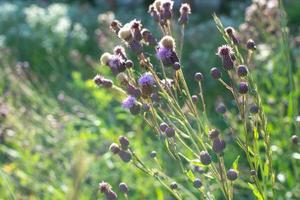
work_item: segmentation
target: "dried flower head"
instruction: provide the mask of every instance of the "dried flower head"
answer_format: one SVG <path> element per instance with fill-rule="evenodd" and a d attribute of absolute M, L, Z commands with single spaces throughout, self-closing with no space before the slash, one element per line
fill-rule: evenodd
<path fill-rule="evenodd" d="M 108 63 L 112 55 L 113 54 L 111 54 L 107 52 L 106 52 L 102 54 L 100 60 L 102 65 L 108 65 Z"/>
<path fill-rule="evenodd" d="M 160 40 L 159 45 L 166 48 L 174 50 L 175 48 L 176 47 L 174 38 L 171 36 L 165 35 L 167 36 L 165 36 Z"/>
<path fill-rule="evenodd" d="M 131 29 L 131 25 L 132 24 L 128 23 L 126 24 L 119 30 L 118 34 L 119 38 L 120 38 L 126 41 L 127 42 L 128 42 L 132 41 L 133 37 Z"/>
<path fill-rule="evenodd" d="M 115 47 L 113 51 L 115 55 L 119 55 L 120 56 L 125 60 L 127 60 L 126 52 L 125 51 L 124 47 L 123 47 L 119 45 L 115 46 Z"/>

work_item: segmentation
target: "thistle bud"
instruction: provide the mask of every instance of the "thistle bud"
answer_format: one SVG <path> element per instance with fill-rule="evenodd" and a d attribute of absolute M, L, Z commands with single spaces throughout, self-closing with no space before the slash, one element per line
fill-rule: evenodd
<path fill-rule="evenodd" d="M 239 85 L 238 90 L 240 94 L 246 94 L 248 92 L 249 88 L 248 87 L 248 83 L 244 82 L 240 82 Z"/>
<path fill-rule="evenodd" d="M 156 151 L 152 151 L 151 150 L 150 155 L 151 158 L 155 158 L 157 154 Z"/>
<path fill-rule="evenodd" d="M 167 137 L 170 138 L 175 136 L 175 130 L 171 127 L 167 127 L 165 131 Z"/>
<path fill-rule="evenodd" d="M 179 70 L 181 67 L 179 62 L 175 62 L 173 65 L 173 69 L 175 70 Z"/>
<path fill-rule="evenodd" d="M 255 40 L 249 39 L 247 42 L 247 49 L 250 50 L 256 50 L 256 45 L 254 41 Z"/>
<path fill-rule="evenodd" d="M 105 194 L 106 196 L 106 200 L 116 200 L 118 196 L 117 195 L 114 191 L 111 190 L 109 191 Z"/>
<path fill-rule="evenodd" d="M 212 148 L 214 152 L 219 154 L 220 153 L 225 149 L 225 141 L 220 139 L 221 138 L 216 137 L 218 138 L 214 138 L 213 140 L 213 144 Z"/>
<path fill-rule="evenodd" d="M 134 64 L 131 60 L 127 60 L 125 63 L 125 67 L 127 68 L 131 68 L 135 65 Z"/>
<path fill-rule="evenodd" d="M 193 183 L 193 186 L 198 189 L 202 186 L 202 183 L 200 179 L 198 178 L 196 178 Z"/>
<path fill-rule="evenodd" d="M 160 125 L 160 130 L 163 132 L 165 132 L 168 127 L 168 125 L 164 122 L 163 121 Z"/>
<path fill-rule="evenodd" d="M 189 16 L 191 13 L 191 9 L 189 4 L 185 3 L 181 5 L 180 10 L 180 16 L 178 20 L 179 24 L 187 24 L 188 20 L 189 20 Z"/>
<path fill-rule="evenodd" d="M 221 78 L 221 73 L 219 69 L 215 67 L 213 67 L 210 71 L 210 73 L 212 77 L 212 78 L 217 79 Z"/>
<path fill-rule="evenodd" d="M 217 105 L 216 110 L 217 113 L 224 114 L 226 111 L 227 110 L 225 105 L 222 103 L 221 103 Z"/>
<path fill-rule="evenodd" d="M 228 180 L 233 181 L 237 179 L 238 175 L 237 171 L 236 171 L 233 169 L 229 169 L 227 172 L 227 176 Z"/>
<path fill-rule="evenodd" d="M 209 131 L 209 135 L 210 139 L 214 140 L 214 139 L 218 138 L 219 134 L 219 131 L 217 129 L 213 129 Z"/>
<path fill-rule="evenodd" d="M 257 114 L 259 110 L 259 107 L 256 105 L 254 104 L 250 106 L 250 112 L 253 114 Z"/>
<path fill-rule="evenodd" d="M 211 157 L 207 151 L 201 151 L 200 153 L 200 157 L 199 155 L 201 163 L 205 165 L 209 165 L 211 162 Z"/>
<path fill-rule="evenodd" d="M 127 163 L 131 161 L 132 157 L 131 153 L 124 150 L 120 150 L 120 152 L 118 154 L 122 161 L 125 161 L 123 162 Z"/>
<path fill-rule="evenodd" d="M 250 173 L 250 175 L 255 176 L 257 175 L 257 172 L 255 170 L 251 170 Z"/>
<path fill-rule="evenodd" d="M 203 76 L 202 73 L 198 72 L 196 73 L 195 73 L 194 77 L 195 81 L 198 81 L 199 82 L 203 80 Z"/>
<path fill-rule="evenodd" d="M 172 182 L 170 185 L 170 187 L 172 190 L 176 190 L 178 187 L 177 183 L 176 182 Z"/>
<path fill-rule="evenodd" d="M 198 102 L 198 96 L 196 95 L 192 95 L 192 100 L 194 103 Z"/>
<path fill-rule="evenodd" d="M 148 104 L 144 103 L 143 105 L 142 103 L 142 109 L 145 113 L 146 112 L 150 110 L 150 106 Z"/>
<path fill-rule="evenodd" d="M 238 39 L 236 34 L 234 28 L 230 27 L 227 27 L 225 30 L 228 35 L 235 45 L 237 45 L 239 43 L 239 39 Z"/>
<path fill-rule="evenodd" d="M 229 70 L 233 69 L 234 63 L 233 58 L 232 60 L 233 51 L 231 47 L 227 45 L 222 45 L 222 46 L 218 48 L 218 50 L 217 54 L 222 60 L 222 66 L 225 68 L 223 69 Z"/>
<path fill-rule="evenodd" d="M 135 115 L 139 114 L 141 110 L 141 106 L 139 104 L 135 104 L 134 106 L 129 109 L 131 114 L 134 115 Z"/>
<path fill-rule="evenodd" d="M 112 143 L 109 148 L 110 151 L 114 154 L 118 154 L 120 151 L 119 145 L 115 143 Z"/>
<path fill-rule="evenodd" d="M 293 135 L 291 138 L 292 143 L 295 145 L 297 145 L 299 140 L 297 135 Z"/>
<path fill-rule="evenodd" d="M 119 184 L 119 187 L 120 191 L 124 193 L 128 193 L 128 187 L 126 183 L 122 182 Z"/>
<path fill-rule="evenodd" d="M 248 72 L 248 70 L 246 66 L 244 65 L 239 65 L 237 69 L 237 73 L 239 77 L 243 77 L 247 76 Z"/>
<path fill-rule="evenodd" d="M 158 11 L 155 7 L 156 6 L 150 5 L 149 10 L 150 11 L 148 11 L 155 22 L 159 22 L 160 20 L 160 15 Z"/>
<path fill-rule="evenodd" d="M 118 34 L 120 29 L 121 29 L 122 25 L 121 24 L 118 20 L 113 20 L 111 23 L 110 27 L 112 31 L 113 30 L 116 34 Z"/>
<path fill-rule="evenodd" d="M 120 145 L 121 143 L 121 147 L 123 150 L 127 150 L 129 145 L 129 141 L 127 137 L 123 136 L 120 136 L 119 139 Z"/>

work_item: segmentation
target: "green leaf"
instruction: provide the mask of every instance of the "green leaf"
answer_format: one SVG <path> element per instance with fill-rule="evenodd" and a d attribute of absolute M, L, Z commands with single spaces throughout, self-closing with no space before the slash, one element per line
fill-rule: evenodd
<path fill-rule="evenodd" d="M 192 171 L 193 170 L 189 170 L 189 172 L 188 170 L 186 174 L 188 178 L 192 181 L 194 181 L 195 177 Z"/>
<path fill-rule="evenodd" d="M 240 156 L 238 155 L 234 162 L 233 161 L 232 168 L 238 171 L 238 164 Z"/>
<path fill-rule="evenodd" d="M 257 199 L 260 200 L 264 200 L 264 198 L 263 197 L 254 185 L 250 183 L 248 183 L 248 185 Z"/>

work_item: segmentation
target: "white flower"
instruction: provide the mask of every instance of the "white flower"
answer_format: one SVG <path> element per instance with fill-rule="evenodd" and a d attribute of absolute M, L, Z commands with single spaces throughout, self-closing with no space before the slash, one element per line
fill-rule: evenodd
<path fill-rule="evenodd" d="M 52 27 L 52 31 L 55 33 L 64 35 L 65 36 L 67 35 L 69 30 L 70 30 L 71 26 L 71 20 L 67 17 L 66 16 L 61 18 L 60 18 L 57 23 L 57 24 Z"/>
<path fill-rule="evenodd" d="M 29 25 L 29 26 L 34 27 L 41 23 L 42 25 L 47 19 L 47 14 L 45 9 L 33 4 L 33 5 L 30 6 L 24 9 L 24 10 L 26 21 Z"/>

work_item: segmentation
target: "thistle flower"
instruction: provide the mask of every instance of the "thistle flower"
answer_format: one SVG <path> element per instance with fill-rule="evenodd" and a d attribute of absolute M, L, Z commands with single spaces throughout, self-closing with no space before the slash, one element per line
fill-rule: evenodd
<path fill-rule="evenodd" d="M 189 4 L 187 3 L 183 3 L 180 8 L 180 16 L 178 20 L 179 24 L 185 24 L 187 23 L 189 19 L 189 15 L 191 14 L 191 9 Z"/>
<path fill-rule="evenodd" d="M 165 0 L 161 2 L 160 10 L 161 12 L 161 19 L 166 20 L 171 19 L 172 15 L 173 6 L 174 2 L 170 0 Z"/>
<path fill-rule="evenodd" d="M 119 45 L 115 47 L 113 51 L 115 55 L 117 55 L 121 56 L 123 60 L 127 60 L 127 58 L 125 50 L 122 46 Z"/>
<path fill-rule="evenodd" d="M 104 193 L 108 193 L 111 189 L 111 187 L 109 183 L 103 181 L 99 183 L 99 187 L 98 187 L 100 191 L 100 192 Z"/>
<path fill-rule="evenodd" d="M 131 50 L 132 52 L 138 55 L 142 53 L 143 49 L 143 48 L 140 42 L 139 41 L 134 39 L 135 40 L 132 40 L 128 42 L 128 46 Z"/>
<path fill-rule="evenodd" d="M 123 108 L 128 109 L 132 108 L 135 104 L 136 106 L 136 98 L 132 96 L 128 96 L 124 101 L 123 99 L 122 106 Z"/>
<path fill-rule="evenodd" d="M 126 70 L 125 63 L 123 59 L 120 55 L 113 55 L 109 57 L 107 65 L 109 66 L 113 74 L 116 75 L 121 72 L 125 71 Z"/>
<path fill-rule="evenodd" d="M 139 98 L 141 95 L 141 90 L 130 84 L 127 85 L 127 90 L 128 94 L 136 98 Z"/>
<path fill-rule="evenodd" d="M 126 68 L 132 68 L 134 65 L 134 63 L 130 60 L 126 60 L 125 65 Z"/>
<path fill-rule="evenodd" d="M 151 85 L 152 87 L 155 83 L 155 81 L 153 75 L 149 72 L 144 73 L 139 79 L 138 82 L 140 86 Z"/>
<path fill-rule="evenodd" d="M 230 70 L 232 69 L 234 65 L 234 60 L 233 62 L 232 56 L 234 53 L 231 47 L 227 45 L 222 45 L 222 46 L 218 48 L 218 50 L 217 54 L 222 60 L 222 65 L 226 70 Z"/>
<path fill-rule="evenodd" d="M 124 193 L 128 193 L 128 187 L 126 183 L 122 182 L 119 184 L 119 187 L 120 191 Z"/>
<path fill-rule="evenodd" d="M 151 46 L 155 46 L 157 45 L 157 41 L 152 34 L 148 29 L 143 29 L 141 32 L 141 33 L 143 37 L 144 42 Z"/>
<path fill-rule="evenodd" d="M 229 169 L 227 172 L 227 176 L 228 180 L 233 181 L 237 179 L 238 175 L 237 171 L 233 169 Z"/>
<path fill-rule="evenodd" d="M 149 12 L 151 17 L 152 17 L 155 22 L 159 22 L 160 20 L 160 16 L 159 12 L 155 7 L 154 5 L 150 5 L 149 7 L 148 14 Z"/>
<path fill-rule="evenodd" d="M 132 33 L 133 35 L 133 39 L 137 41 L 141 41 L 143 38 L 141 33 L 141 29 L 142 25 L 141 22 L 135 19 L 130 22 L 131 26 Z"/>
<path fill-rule="evenodd" d="M 159 43 L 159 45 L 157 51 L 157 57 L 162 61 L 165 66 L 169 66 L 174 64 L 175 62 L 179 62 L 179 59 L 175 51 L 175 46 L 176 48 L 175 41 L 172 36 L 164 36 Z"/>

